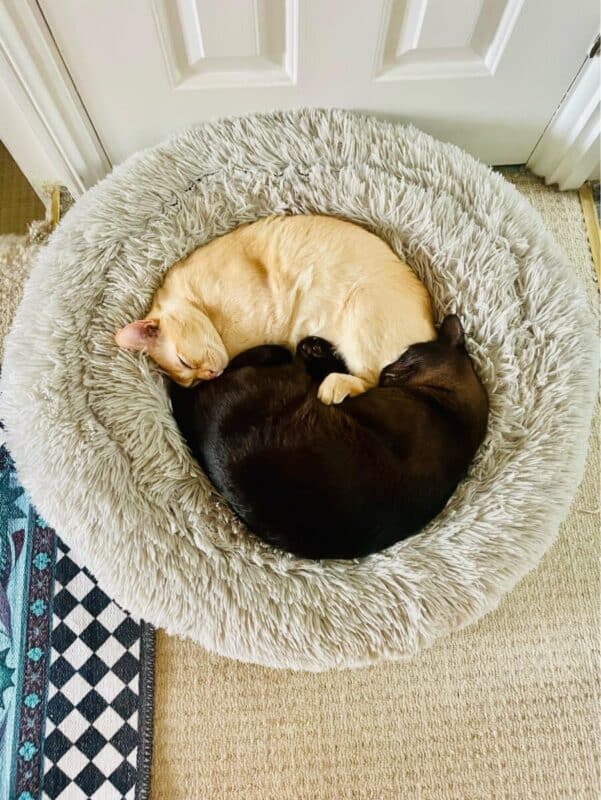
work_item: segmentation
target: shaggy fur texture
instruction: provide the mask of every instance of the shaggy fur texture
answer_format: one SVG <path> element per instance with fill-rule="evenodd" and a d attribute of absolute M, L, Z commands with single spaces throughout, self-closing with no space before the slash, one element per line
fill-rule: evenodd
<path fill-rule="evenodd" d="M 221 654 L 273 666 L 317 670 L 409 657 L 441 635 L 471 622 L 492 608 L 539 559 L 554 538 L 582 472 L 596 378 L 597 347 L 589 311 L 568 265 L 532 208 L 504 180 L 454 146 L 444 145 L 415 130 L 340 111 L 305 110 L 224 120 L 187 131 L 130 159 L 77 203 L 39 255 L 6 347 L 0 411 L 21 477 L 42 514 L 85 559 L 109 591 L 132 612 Z M 455 310 L 464 321 L 469 349 L 492 400 L 488 434 L 470 473 L 439 517 L 419 535 L 360 561 L 307 562 L 275 551 L 248 534 L 191 461 L 171 414 L 164 380 L 149 360 L 117 350 L 112 333 L 132 318 L 143 316 L 167 267 L 199 245 L 247 220 L 274 213 L 323 213 L 351 219 L 379 234 L 413 266 L 432 294 L 437 318 Z"/>

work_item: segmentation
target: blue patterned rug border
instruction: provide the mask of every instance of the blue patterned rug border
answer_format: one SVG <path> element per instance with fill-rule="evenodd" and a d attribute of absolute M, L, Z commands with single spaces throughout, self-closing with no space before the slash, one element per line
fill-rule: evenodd
<path fill-rule="evenodd" d="M 30 506 L 31 514 L 34 518 L 30 562 L 35 569 L 29 570 L 30 582 L 28 589 L 28 611 L 26 619 L 25 658 L 20 691 L 17 695 L 20 705 L 15 784 L 15 795 L 18 800 L 33 800 L 41 795 L 43 775 L 43 745 L 45 732 L 52 617 L 52 605 L 54 582 L 54 567 L 56 559 L 56 534 L 35 514 Z"/>
<path fill-rule="evenodd" d="M 0 709 L 3 713 L 0 725 L 0 756 L 3 765 L 0 792 L 6 792 L 5 796 L 19 800 L 35 800 L 41 795 L 44 757 L 43 751 L 46 717 L 45 711 L 48 686 L 56 535 L 35 512 L 24 489 L 20 486 L 12 460 L 5 447 L 0 447 Z"/>

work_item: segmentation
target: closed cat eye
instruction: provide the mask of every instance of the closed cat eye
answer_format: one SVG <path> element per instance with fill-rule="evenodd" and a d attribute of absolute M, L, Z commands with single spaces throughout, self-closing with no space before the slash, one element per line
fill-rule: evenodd
<path fill-rule="evenodd" d="M 186 368 L 191 370 L 194 368 L 187 362 L 178 354 L 177 356 L 180 363 Z"/>

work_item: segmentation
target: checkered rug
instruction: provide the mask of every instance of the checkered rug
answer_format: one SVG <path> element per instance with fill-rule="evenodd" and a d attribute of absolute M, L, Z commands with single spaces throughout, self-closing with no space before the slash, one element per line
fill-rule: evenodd
<path fill-rule="evenodd" d="M 141 754 L 139 728 L 141 643 L 145 635 L 145 625 L 137 622 L 113 602 L 98 586 L 93 577 L 74 560 L 65 545 L 59 542 L 55 572 L 56 587 L 53 608 L 52 646 L 46 723 L 44 792 L 50 798 L 98 798 L 104 800 L 133 797 Z"/>
<path fill-rule="evenodd" d="M 105 594 L 95 580 L 48 526 L 37 516 L 18 480 L 7 449 L 0 447 L 0 800 L 36 800 L 40 798 L 75 800 L 87 798 L 145 800 L 149 792 L 152 725 L 154 632 L 148 625 L 131 617 Z"/>

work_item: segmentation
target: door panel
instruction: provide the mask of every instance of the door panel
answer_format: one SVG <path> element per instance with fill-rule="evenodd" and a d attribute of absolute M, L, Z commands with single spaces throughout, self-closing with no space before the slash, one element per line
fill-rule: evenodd
<path fill-rule="evenodd" d="M 378 57 L 378 80 L 403 80 L 409 77 L 437 79 L 457 77 L 493 76 L 512 33 L 523 5 L 523 0 L 464 0 L 450 3 L 446 0 L 389 0 L 384 6 L 382 43 Z"/>
<path fill-rule="evenodd" d="M 453 141 L 488 163 L 525 163 L 579 68 L 598 26 L 598 0 L 451 0 L 141 0 L 86 2 L 79 0 L 38 0 L 83 102 L 114 164 L 140 148 L 157 142 L 175 129 L 219 116 L 311 105 L 352 108 L 397 121 L 408 121 L 443 139 Z"/>
<path fill-rule="evenodd" d="M 216 5 L 198 0 L 152 0 L 157 31 L 162 45 L 165 62 L 173 88 L 192 90 L 205 88 L 230 87 L 254 85 L 268 86 L 294 84 L 296 77 L 296 66 L 298 11 L 296 0 L 221 0 Z"/>

